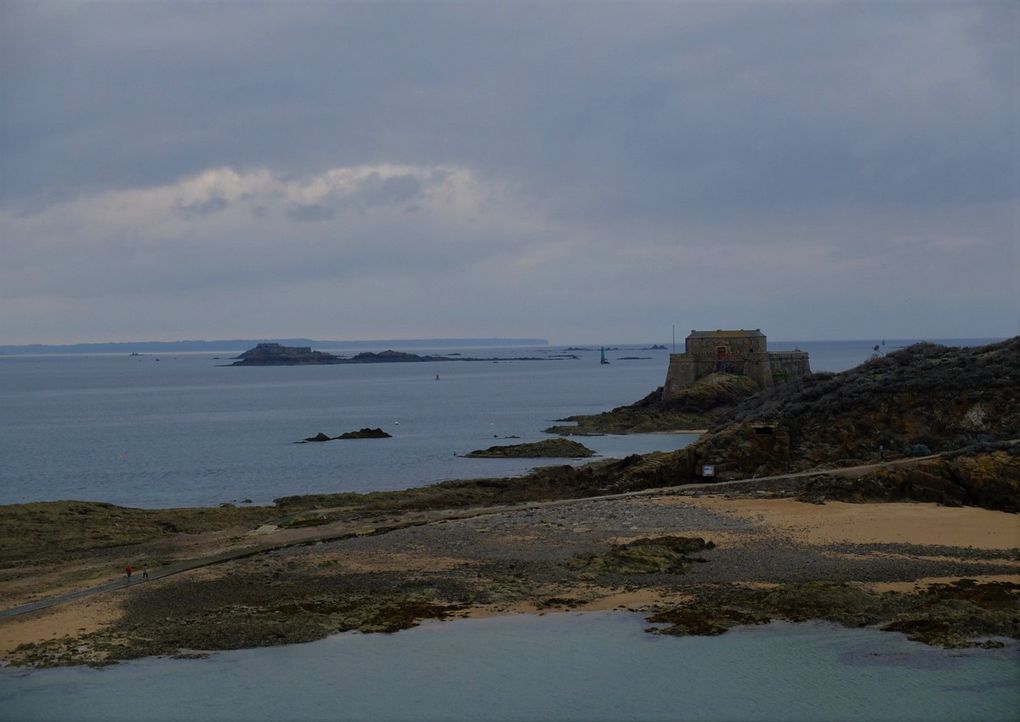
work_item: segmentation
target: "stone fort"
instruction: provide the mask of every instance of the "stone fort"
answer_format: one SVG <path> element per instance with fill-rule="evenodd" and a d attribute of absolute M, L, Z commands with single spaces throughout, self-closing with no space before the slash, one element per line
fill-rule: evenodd
<path fill-rule="evenodd" d="M 691 331 L 685 342 L 685 353 L 671 353 L 662 399 L 668 400 L 703 376 L 717 372 L 741 374 L 749 377 L 764 388 L 810 374 L 808 353 L 799 350 L 784 352 L 769 352 L 766 348 L 766 337 L 759 329 L 751 330 L 741 330 Z"/>

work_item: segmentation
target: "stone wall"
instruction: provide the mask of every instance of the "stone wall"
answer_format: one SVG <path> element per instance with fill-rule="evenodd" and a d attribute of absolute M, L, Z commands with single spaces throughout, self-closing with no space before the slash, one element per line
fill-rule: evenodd
<path fill-rule="evenodd" d="M 685 341 L 685 354 L 671 354 L 662 396 L 664 400 L 673 398 L 700 378 L 715 372 L 734 373 L 747 376 L 752 379 L 762 388 L 804 376 L 810 372 L 807 353 L 799 351 L 785 352 L 767 352 L 766 347 L 766 338 L 759 329 L 705 332 L 692 331 Z"/>
<path fill-rule="evenodd" d="M 663 399 L 672 398 L 683 389 L 692 385 L 699 377 L 697 363 L 685 354 L 670 354 L 670 359 L 663 391 Z"/>
<path fill-rule="evenodd" d="M 769 352 L 772 379 L 775 384 L 796 379 L 810 374 L 809 357 L 807 352 L 799 351 L 791 351 L 787 352 Z"/>

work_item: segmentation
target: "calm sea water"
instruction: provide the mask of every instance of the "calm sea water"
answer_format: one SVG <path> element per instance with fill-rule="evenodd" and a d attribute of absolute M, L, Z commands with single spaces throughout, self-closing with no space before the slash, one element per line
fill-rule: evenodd
<path fill-rule="evenodd" d="M 609 352 L 610 366 L 599 365 L 597 350 L 581 353 L 581 359 L 560 361 L 464 362 L 345 366 L 228 368 L 226 355 L 190 354 L 150 356 L 102 355 L 0 356 L 0 503 L 82 498 L 140 507 L 195 506 L 247 500 L 262 504 L 288 494 L 399 489 L 448 479 L 521 474 L 536 465 L 536 461 L 463 459 L 456 455 L 497 443 L 540 440 L 542 429 L 566 415 L 597 412 L 637 400 L 663 382 L 669 353 L 628 348 Z M 810 352 L 814 370 L 843 370 L 866 360 L 875 341 L 772 343 L 771 349 L 801 348 Z M 676 449 L 694 440 L 689 435 L 596 436 L 583 441 L 604 457 Z M 395 438 L 296 445 L 292 442 L 322 431 L 332 435 L 366 426 L 385 428 Z M 460 349 L 465 355 L 543 356 L 560 349 Z M 887 350 L 910 342 L 887 341 Z"/>
<path fill-rule="evenodd" d="M 660 638 L 641 631 L 648 625 L 637 614 L 599 614 L 516 617 L 428 624 L 390 636 L 342 634 L 309 644 L 221 653 L 204 660 L 143 660 L 100 670 L 83 668 L 19 672 L 0 669 L 0 720 L 88 720 L 145 722 L 159 720 L 682 720 L 983 720 L 1014 720 L 1020 705 L 1020 656 L 1016 649 L 952 653 L 907 641 L 903 636 L 871 630 L 849 630 L 816 624 L 780 624 L 734 630 L 719 637 Z"/>
<path fill-rule="evenodd" d="M 147 659 L 103 669 L 0 670 L 0 720 L 678 720 L 1014 720 L 1020 705 L 1020 655 L 1015 649 L 951 653 L 908 642 L 900 635 L 813 625 L 782 625 L 736 630 L 718 638 L 679 638 L 648 636 L 639 616 L 626 614 L 558 615 L 426 624 L 393 636 L 342 634 L 311 644 L 221 653 L 204 660 Z M 534 462 L 461 459 L 455 455 L 518 435 L 522 441 L 542 439 L 540 429 L 564 415 L 595 412 L 634 401 L 663 382 L 668 352 L 611 351 L 611 366 L 599 366 L 597 350 L 572 361 L 223 369 L 212 355 L 0 357 L 0 503 L 63 498 L 94 499 L 136 506 L 200 505 L 250 498 L 259 504 L 288 493 L 405 488 L 442 479 L 524 473 Z M 777 349 L 799 347 L 810 352 L 814 370 L 843 370 L 868 358 L 875 341 L 770 345 Z M 693 438 L 675 434 L 584 439 L 601 454 L 614 455 L 680 447 Z M 295 445 L 290 442 L 321 431 L 334 434 L 364 426 L 383 426 L 394 439 Z M 624 362 L 623 354 L 651 358 Z M 516 350 L 514 356 L 551 350 Z"/>

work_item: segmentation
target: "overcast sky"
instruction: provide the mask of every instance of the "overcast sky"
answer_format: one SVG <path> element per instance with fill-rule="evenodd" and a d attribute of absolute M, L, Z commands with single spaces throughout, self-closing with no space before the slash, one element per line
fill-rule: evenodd
<path fill-rule="evenodd" d="M 760 327 L 773 339 L 988 337 L 1020 334 L 1020 2 L 667 3 L 97 3 L 0 0 L 0 344 L 302 336 L 335 339 L 534 335 L 562 343 L 668 341 L 672 328 Z"/>

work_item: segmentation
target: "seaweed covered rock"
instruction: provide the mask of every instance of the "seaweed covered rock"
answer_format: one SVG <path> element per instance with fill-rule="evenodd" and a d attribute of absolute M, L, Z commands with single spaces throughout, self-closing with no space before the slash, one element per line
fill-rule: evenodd
<path fill-rule="evenodd" d="M 529 443 L 499 446 L 493 446 L 483 450 L 474 450 L 464 456 L 473 458 L 585 458 L 593 456 L 594 452 L 582 444 L 572 440 L 560 438 Z"/>
<path fill-rule="evenodd" d="M 935 584 L 913 593 L 875 592 L 854 584 L 826 582 L 788 583 L 763 589 L 734 585 L 702 586 L 691 590 L 693 598 L 690 602 L 665 608 L 650 616 L 648 621 L 669 626 L 649 630 L 660 634 L 683 635 L 717 635 L 737 625 L 760 624 L 779 619 L 795 622 L 826 620 L 848 627 L 879 626 L 884 631 L 904 632 L 912 640 L 943 647 L 1000 646 L 992 637 L 1020 638 L 1020 585 L 1009 582 L 979 582 L 966 579 L 949 584 Z"/>
<path fill-rule="evenodd" d="M 716 544 L 699 537 L 664 536 L 652 538 L 641 538 L 625 544 L 615 545 L 604 554 L 578 556 L 569 565 L 574 570 L 597 574 L 640 574 L 657 573 L 682 574 L 691 562 L 704 562 L 704 559 L 689 557 L 693 553 L 713 549 Z"/>

